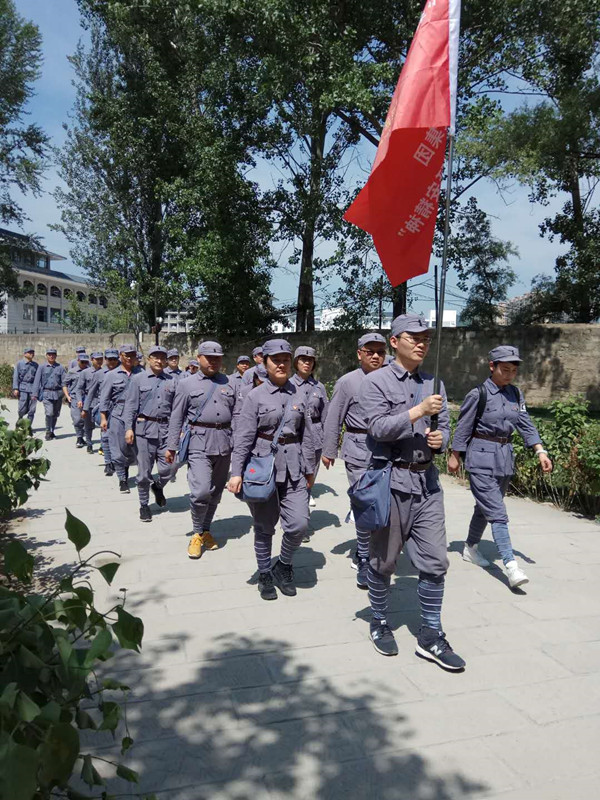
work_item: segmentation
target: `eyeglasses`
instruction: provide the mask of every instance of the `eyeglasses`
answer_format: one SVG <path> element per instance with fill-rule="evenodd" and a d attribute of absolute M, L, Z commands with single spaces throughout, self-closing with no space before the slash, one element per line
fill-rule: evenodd
<path fill-rule="evenodd" d="M 369 358 L 375 355 L 379 357 L 385 357 L 386 355 L 386 351 L 384 350 L 373 350 L 362 348 L 360 348 L 363 353 Z"/>
<path fill-rule="evenodd" d="M 430 335 L 419 335 L 415 336 L 408 333 L 403 334 L 407 339 L 414 344 L 418 344 L 422 343 L 423 344 L 430 345 L 432 341 L 433 337 Z"/>

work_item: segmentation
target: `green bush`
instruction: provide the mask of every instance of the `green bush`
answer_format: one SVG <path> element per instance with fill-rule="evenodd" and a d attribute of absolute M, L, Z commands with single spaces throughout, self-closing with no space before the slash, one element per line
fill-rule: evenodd
<path fill-rule="evenodd" d="M 0 503 L 0 518 L 4 517 L 13 509 L 23 504 L 28 498 L 28 493 L 31 488 L 38 489 L 39 481 L 47 472 L 50 466 L 50 462 L 47 458 L 32 457 L 42 446 L 42 440 L 31 436 L 31 424 L 28 419 L 22 419 L 17 422 L 14 431 L 10 429 L 6 420 L 0 416 Z M 0 410 L 5 410 L 5 406 L 0 406 Z"/>
<path fill-rule="evenodd" d="M 84 559 L 79 554 L 90 542 L 90 533 L 86 525 L 67 511 L 66 530 L 78 553 L 79 563 L 51 595 L 27 594 L 22 587 L 31 582 L 35 560 L 17 540 L 11 541 L 4 550 L 4 570 L 9 586 L 0 586 L 0 800 L 43 800 L 60 797 L 66 798 L 107 797 L 104 780 L 94 765 L 98 759 L 81 751 L 80 732 L 110 731 L 114 738 L 122 725 L 121 754 L 125 754 L 132 744 L 122 706 L 114 699 L 115 695 L 126 697 L 128 687 L 110 678 L 98 678 L 97 669 L 113 655 L 117 643 L 122 648 L 139 651 L 143 635 L 143 621 L 129 614 L 121 603 L 103 613 L 95 607 L 93 590 L 85 575 L 96 569 L 110 585 L 119 567 L 116 561 L 95 566 L 98 556 L 117 555 L 107 550 Z M 120 763 L 109 761 L 118 776 L 129 782 L 138 782 L 137 773 Z M 78 773 L 92 793 L 83 795 L 71 786 Z"/>
<path fill-rule="evenodd" d="M 578 396 L 572 396 L 561 400 L 557 400 L 549 406 L 549 418 L 540 419 L 534 417 L 534 422 L 553 462 L 554 469 L 551 475 L 545 476 L 540 470 L 539 459 L 531 449 L 525 447 L 521 436 L 516 432 L 512 438 L 515 455 L 515 471 L 510 488 L 511 492 L 540 501 L 550 501 L 563 510 L 580 512 L 590 516 L 600 516 L 600 424 L 589 416 L 589 402 Z M 451 412 L 451 427 L 453 432 L 456 424 L 457 413 Z M 446 460 L 441 457 L 439 465 L 441 471 L 447 472 Z M 458 474 L 459 479 L 465 477 L 464 467 Z"/>
<path fill-rule="evenodd" d="M 6 364 L 0 364 L 0 397 L 12 397 L 13 366 Z"/>

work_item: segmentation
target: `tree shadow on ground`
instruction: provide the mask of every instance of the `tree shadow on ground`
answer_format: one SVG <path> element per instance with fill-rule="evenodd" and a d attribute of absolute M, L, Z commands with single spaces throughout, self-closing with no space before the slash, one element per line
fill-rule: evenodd
<path fill-rule="evenodd" d="M 417 749 L 416 733 L 409 719 L 414 706 L 405 704 L 401 685 L 395 688 L 388 704 L 385 700 L 385 687 L 374 677 L 370 681 L 346 663 L 337 665 L 337 672 L 324 674 L 302 660 L 283 638 L 225 634 L 214 637 L 202 661 L 174 668 L 140 670 L 118 676 L 134 687 L 126 716 L 136 745 L 128 754 L 127 764 L 140 772 L 140 791 L 156 793 L 162 800 L 238 799 L 275 797 L 306 798 L 377 798 L 381 800 L 453 800 L 483 793 L 488 786 L 449 769 L 438 775 Z M 107 734 L 94 735 L 96 753 L 105 758 L 117 758 L 118 749 Z M 109 780 L 108 792 L 122 790 L 122 784 Z M 97 749 L 103 739 L 107 748 Z"/>

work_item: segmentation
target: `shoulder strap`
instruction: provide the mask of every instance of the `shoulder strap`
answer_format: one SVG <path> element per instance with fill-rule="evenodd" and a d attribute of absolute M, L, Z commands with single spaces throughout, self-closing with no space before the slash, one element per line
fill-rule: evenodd
<path fill-rule="evenodd" d="M 469 439 L 472 439 L 476 431 L 485 410 L 487 399 L 487 391 L 484 384 L 480 384 L 477 388 L 479 393 L 478 402 L 475 418 L 474 419 L 472 431 Z"/>
<path fill-rule="evenodd" d="M 199 407 L 195 416 L 192 422 L 197 422 L 203 411 L 205 407 L 211 398 L 215 390 L 217 385 L 215 381 L 211 381 L 211 386 L 205 396 Z"/>

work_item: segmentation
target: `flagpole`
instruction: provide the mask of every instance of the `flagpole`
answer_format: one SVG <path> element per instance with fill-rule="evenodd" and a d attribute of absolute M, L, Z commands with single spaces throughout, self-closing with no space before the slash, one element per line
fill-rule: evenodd
<path fill-rule="evenodd" d="M 449 145 L 446 188 L 445 209 L 444 234 L 442 261 L 439 292 L 438 308 L 436 315 L 436 347 L 434 373 L 434 393 L 439 394 L 440 386 L 440 375 L 441 345 L 442 339 L 447 265 L 448 245 L 450 225 L 450 211 L 453 161 L 454 147 L 454 137 L 451 133 L 449 136 Z"/>

